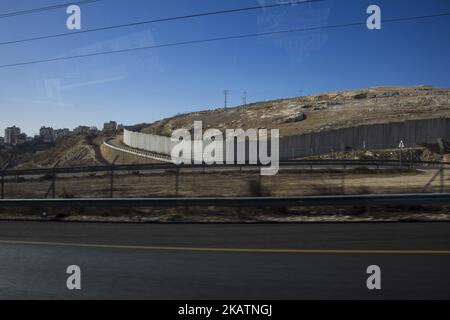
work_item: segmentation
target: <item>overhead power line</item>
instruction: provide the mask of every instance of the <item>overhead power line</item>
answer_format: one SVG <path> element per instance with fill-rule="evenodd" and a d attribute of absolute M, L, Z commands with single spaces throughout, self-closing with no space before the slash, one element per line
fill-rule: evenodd
<path fill-rule="evenodd" d="M 360 22 L 333 25 L 304 28 L 299 28 L 287 30 L 259 33 L 246 34 L 229 36 L 204 39 L 169 43 L 157 45 L 140 47 L 125 49 L 99 52 L 95 53 L 69 56 L 56 58 L 38 60 L 9 64 L 0 65 L 0 68 L 4 68 L 36 64 L 60 61 L 70 60 L 82 58 L 130 52 L 161 48 L 213 42 L 229 40 L 250 38 L 273 35 L 278 35 L 302 32 L 320 30 L 326 30 L 344 28 L 359 26 L 366 26 L 366 21 Z M 383 24 L 433 18 L 439 17 L 450 16 L 450 11 L 449 13 L 445 13 L 430 15 L 419 16 L 388 19 L 383 20 Z"/>
<path fill-rule="evenodd" d="M 85 0 L 83 1 L 78 1 L 69 3 L 61 4 L 50 6 L 31 9 L 26 10 L 7 13 L 0 14 L 0 19 L 6 18 L 23 15 L 41 12 L 54 10 L 62 8 L 65 8 L 71 5 L 79 5 L 86 4 L 103 1 L 104 0 Z"/>
<path fill-rule="evenodd" d="M 189 19 L 209 16 L 220 15 L 256 10 L 277 8 L 281 7 L 294 6 L 303 4 L 323 2 L 329 0 L 308 0 L 306 1 L 285 2 L 262 6 L 256 6 L 240 8 L 209 12 L 198 13 L 187 15 L 164 18 L 144 21 L 98 28 L 78 31 L 67 33 L 62 33 L 36 37 L 32 37 L 23 39 L 0 42 L 0 45 L 7 45 L 27 42 L 48 39 L 71 36 L 95 32 L 117 29 L 126 28 L 137 26 L 180 20 L 185 20 Z"/>

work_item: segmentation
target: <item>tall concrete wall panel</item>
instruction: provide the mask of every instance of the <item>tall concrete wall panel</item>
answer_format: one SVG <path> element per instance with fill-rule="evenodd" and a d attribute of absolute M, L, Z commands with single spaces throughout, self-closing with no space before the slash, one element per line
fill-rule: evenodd
<path fill-rule="evenodd" d="M 286 159 L 296 157 L 303 157 L 347 150 L 376 149 L 390 149 L 399 148 L 401 141 L 406 148 L 416 147 L 422 143 L 436 143 L 438 138 L 442 138 L 446 140 L 450 140 L 450 119 L 444 118 L 437 119 L 420 120 L 359 126 L 348 128 L 316 133 L 294 136 L 285 137 L 280 140 L 280 159 Z"/>
<path fill-rule="evenodd" d="M 129 131 L 130 130 L 124 130 L 124 143 L 129 146 L 137 149 L 144 150 L 166 155 L 170 155 L 172 148 L 172 143 L 170 138 L 166 137 Z"/>
<path fill-rule="evenodd" d="M 450 119 L 446 118 L 439 118 L 435 119 L 407 121 L 403 122 L 357 126 L 349 128 L 285 137 L 280 139 L 280 160 L 323 154 L 348 150 L 377 149 L 385 149 L 398 148 L 401 141 L 406 148 L 416 147 L 421 143 L 435 143 L 439 137 L 450 141 Z M 131 147 L 167 155 L 171 154 L 172 147 L 173 143 L 169 137 L 164 137 L 125 130 L 124 135 L 124 143 Z M 226 159 L 226 149 L 224 146 L 224 158 Z M 246 149 L 248 152 L 248 145 Z"/>

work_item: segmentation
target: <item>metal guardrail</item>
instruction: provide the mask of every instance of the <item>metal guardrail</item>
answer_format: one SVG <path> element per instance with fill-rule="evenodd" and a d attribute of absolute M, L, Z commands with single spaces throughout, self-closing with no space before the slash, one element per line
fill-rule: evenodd
<path fill-rule="evenodd" d="M 0 208 L 22 207 L 35 208 L 57 208 L 63 207 L 67 208 L 96 207 L 112 208 L 129 207 L 228 207 L 301 207 L 328 206 L 360 206 L 411 205 L 450 205 L 450 193 L 443 194 L 407 194 L 373 195 L 331 196 L 282 197 L 250 197 L 178 198 L 154 198 L 90 199 L 30 199 L 22 200 L 16 199 L 0 200 Z"/>
<path fill-rule="evenodd" d="M 232 168 L 259 168 L 264 166 L 258 164 L 254 165 L 244 164 L 246 165 L 187 165 L 177 166 L 173 164 L 132 164 L 130 165 L 109 165 L 85 166 L 49 168 L 27 169 L 6 170 L 1 173 L 6 177 L 11 176 L 25 176 L 36 175 L 59 174 L 94 173 L 102 172 L 119 171 L 140 171 L 163 170 L 190 169 L 205 169 L 209 168 L 213 169 Z M 389 167 L 418 167 L 433 167 L 437 168 L 442 165 L 450 167 L 450 163 L 415 161 L 402 161 L 402 162 L 390 160 L 287 160 L 279 162 L 281 167 L 324 166 L 366 166 Z"/>

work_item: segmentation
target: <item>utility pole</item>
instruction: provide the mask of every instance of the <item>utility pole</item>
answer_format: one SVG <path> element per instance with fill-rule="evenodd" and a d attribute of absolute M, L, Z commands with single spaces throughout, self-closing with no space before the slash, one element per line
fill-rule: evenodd
<path fill-rule="evenodd" d="M 224 104 L 224 108 L 227 109 L 228 103 L 228 96 L 230 92 L 229 90 L 224 90 L 224 97 L 225 99 Z"/>
<path fill-rule="evenodd" d="M 247 91 L 244 91 L 243 94 L 242 98 L 243 102 L 243 105 L 246 106 L 247 104 Z"/>

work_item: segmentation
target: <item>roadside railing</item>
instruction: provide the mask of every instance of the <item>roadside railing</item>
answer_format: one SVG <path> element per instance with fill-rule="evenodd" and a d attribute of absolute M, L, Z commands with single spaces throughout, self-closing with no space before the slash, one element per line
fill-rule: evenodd
<path fill-rule="evenodd" d="M 280 162 L 280 167 L 304 167 L 349 166 L 362 166 L 382 168 L 382 167 L 413 168 L 439 168 L 442 166 L 450 166 L 450 163 L 445 162 L 417 161 L 403 161 L 401 165 L 399 161 L 391 160 L 288 160 Z M 2 172 L 5 177 L 14 176 L 45 175 L 54 173 L 59 174 L 91 173 L 100 172 L 108 172 L 112 170 L 112 165 L 98 165 L 94 166 L 79 166 L 51 168 L 23 169 L 7 169 Z M 182 165 L 178 166 L 173 164 L 164 163 L 160 164 L 146 164 L 114 165 L 114 171 L 130 171 L 139 170 L 146 171 L 168 169 L 168 170 L 177 168 L 186 169 L 200 169 L 209 168 L 213 169 L 230 168 L 259 168 L 264 166 L 260 164 L 237 164 L 229 165 L 225 164 L 203 165 Z M 444 168 L 445 171 L 450 168 Z"/>
<path fill-rule="evenodd" d="M 379 195 L 325 196 L 280 197 L 219 197 L 197 198 L 125 198 L 109 199 L 105 198 L 101 199 L 32 199 L 20 200 L 14 199 L 0 200 L 0 208 L 26 207 L 31 208 L 59 208 L 63 207 L 76 208 L 88 207 L 91 208 L 100 207 L 111 208 L 132 207 L 136 208 L 141 207 L 149 208 L 154 207 L 254 207 L 303 207 L 326 206 L 379 206 L 394 205 L 398 206 L 405 205 L 409 206 L 414 205 L 450 205 L 450 193 L 443 194 L 401 194 Z"/>

